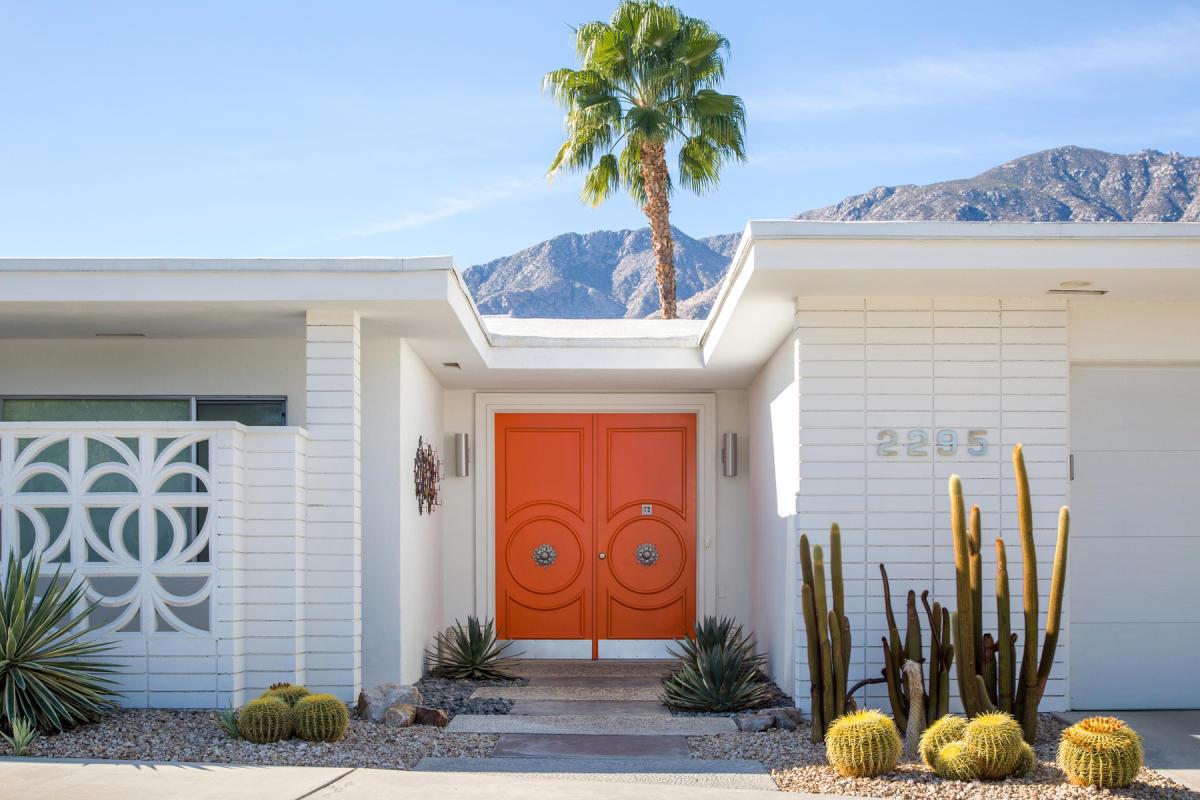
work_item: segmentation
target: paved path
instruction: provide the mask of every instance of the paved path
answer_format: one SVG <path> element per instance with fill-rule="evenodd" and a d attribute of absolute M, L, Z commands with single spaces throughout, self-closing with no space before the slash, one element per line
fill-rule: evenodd
<path fill-rule="evenodd" d="M 425 758 L 415 768 L 421 772 L 468 772 L 477 774 L 502 775 L 548 780 L 613 781 L 624 783 L 718 788 L 723 790 L 776 791 L 775 783 L 761 762 L 744 760 L 702 760 L 689 758 L 687 736 L 736 731 L 736 725 L 727 717 L 674 716 L 657 700 L 662 678 L 670 661 L 525 661 L 518 668 L 530 683 L 520 687 L 480 687 L 475 696 L 500 697 L 515 701 L 510 715 L 457 715 L 447 730 L 500 734 L 492 757 L 472 759 Z"/>
<path fill-rule="evenodd" d="M 455 771 L 404 772 L 395 770 L 257 767 L 147 762 L 95 762 L 0 758 L 0 796 L 7 800 L 444 800 L 527 800 L 532 797 L 546 796 L 579 800 L 718 800 L 734 796 L 739 800 L 774 797 L 779 794 L 743 789 L 731 793 L 732 786 L 669 785 L 648 780 L 636 783 L 614 783 L 609 780 L 591 780 L 574 774 L 568 780 L 548 775 L 489 773 L 484 780 Z"/>
<path fill-rule="evenodd" d="M 1195 791 L 1200 791 L 1200 710 L 1183 710 L 1179 711 L 1113 711 L 1061 712 L 1056 715 L 1071 724 L 1089 716 L 1115 716 L 1123 720 L 1142 736 L 1147 766 Z"/>

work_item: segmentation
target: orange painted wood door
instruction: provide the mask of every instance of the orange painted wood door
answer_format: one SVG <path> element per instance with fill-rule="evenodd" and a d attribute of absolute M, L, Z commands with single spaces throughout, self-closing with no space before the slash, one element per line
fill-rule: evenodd
<path fill-rule="evenodd" d="M 691 631 L 696 611 L 696 419 L 694 414 L 608 414 L 596 416 L 596 512 L 597 544 L 604 558 L 597 561 L 596 590 L 596 639 L 681 639 Z"/>
<path fill-rule="evenodd" d="M 594 416 L 589 414 L 496 414 L 495 421 L 496 481 L 496 576 L 498 637 L 506 639 L 593 639 L 595 542 L 593 505 L 594 477 Z"/>

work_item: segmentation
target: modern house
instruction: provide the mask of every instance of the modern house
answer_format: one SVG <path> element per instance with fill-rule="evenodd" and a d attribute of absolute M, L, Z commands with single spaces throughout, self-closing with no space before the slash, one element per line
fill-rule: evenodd
<path fill-rule="evenodd" d="M 116 641 L 129 705 L 216 707 L 238 702 L 275 680 L 298 680 L 349 699 L 365 684 L 417 680 L 434 633 L 469 614 L 492 617 L 529 657 L 656 657 L 701 614 L 733 615 L 755 631 L 779 683 L 807 704 L 807 661 L 798 604 L 798 535 L 824 542 L 833 521 L 843 529 L 847 604 L 855 644 L 851 681 L 879 673 L 884 622 L 878 563 L 887 563 L 895 594 L 927 589 L 951 605 L 954 589 L 946 481 L 956 471 L 982 511 L 985 537 L 1004 536 L 1012 564 L 1020 561 L 1010 447 L 1025 443 L 1045 593 L 1059 505 L 1073 508 L 1064 632 L 1044 709 L 1200 707 L 1200 687 L 1191 675 L 1200 644 L 1200 528 L 1192 506 L 1200 491 L 1200 224 L 824 223 L 752 221 L 707 321 L 481 319 L 449 259 L 0 259 L 0 551 L 5 559 L 35 551 L 87 579 L 106 637 Z M 419 443 L 432 443 L 444 463 L 438 506 L 420 507 L 413 469 Z"/>

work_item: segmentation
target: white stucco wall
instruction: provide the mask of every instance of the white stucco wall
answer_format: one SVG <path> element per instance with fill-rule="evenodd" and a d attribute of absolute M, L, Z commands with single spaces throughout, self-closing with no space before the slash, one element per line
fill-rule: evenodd
<path fill-rule="evenodd" d="M 285 395 L 288 399 L 288 425 L 305 425 L 305 342 L 302 329 L 292 338 L 198 339 L 0 339 L 0 394 Z"/>
<path fill-rule="evenodd" d="M 476 561 L 474 477 L 482 466 L 475 461 L 474 454 L 477 443 L 474 421 L 475 392 L 470 390 L 446 390 L 443 394 L 443 412 L 445 467 L 445 478 L 442 485 L 444 504 L 439 513 L 443 514 L 441 591 L 443 614 L 442 626 L 464 620 L 476 611 Z M 469 434 L 471 450 L 470 476 L 457 478 L 454 473 L 452 436 L 456 433 Z"/>
<path fill-rule="evenodd" d="M 753 582 L 752 575 L 751 528 L 751 488 L 753 479 L 748 470 L 749 454 L 746 444 L 749 440 L 749 393 L 745 390 L 726 390 L 716 392 L 717 454 L 699 454 L 715 459 L 717 499 L 716 548 L 717 567 L 717 616 L 731 616 L 750 627 Z M 724 477 L 719 451 L 724 433 L 736 433 L 738 437 L 738 476 Z"/>
<path fill-rule="evenodd" d="M 1012 592 L 1019 598 L 1021 551 L 1016 522 L 1016 498 L 1010 457 L 1012 444 L 1024 442 L 1030 476 L 1043 599 L 1040 616 L 1043 623 L 1058 508 L 1067 502 L 1067 410 L 1068 386 L 1066 303 L 1054 298 L 802 298 L 797 313 L 800 433 L 800 473 L 797 524 L 817 544 L 827 544 L 830 523 L 842 525 L 847 609 L 855 645 L 850 681 L 877 676 L 881 665 L 880 639 L 886 632 L 878 563 L 887 564 L 898 616 L 907 590 L 931 590 L 932 598 L 954 605 L 954 581 L 947 482 L 952 471 L 962 476 L 967 503 L 980 504 L 986 543 L 1001 534 L 1006 542 Z M 1068 642 L 1060 641 L 1043 709 L 1064 708 Z M 807 706 L 807 656 L 802 621 L 797 625 L 797 699 Z M 985 547 L 983 596 L 994 597 L 994 547 Z M 939 453 L 934 437 L 941 430 L 955 430 L 960 444 L 954 452 Z M 966 436 L 973 430 L 983 431 L 989 444 L 986 454 L 970 455 Z M 867 689 L 868 705 L 887 704 L 882 685 Z M 899 442 L 884 455 L 878 448 L 885 431 L 895 431 Z M 984 603 L 984 628 L 995 628 L 995 603 Z M 908 449 L 924 432 L 929 444 Z"/>
<path fill-rule="evenodd" d="M 1093 301 L 1073 301 L 1069 307 L 1069 352 L 1072 363 L 1103 362 L 1200 362 L 1200 303 L 1149 303 L 1113 302 L 1100 299 Z"/>
<path fill-rule="evenodd" d="M 757 634 L 760 647 L 767 653 L 771 675 L 783 687 L 789 687 L 793 679 L 793 664 L 790 656 L 794 623 L 795 594 L 791 553 L 795 551 L 793 519 L 798 481 L 798 429 L 797 366 L 794 335 L 788 335 L 756 377 L 748 392 L 749 434 L 746 450 L 751 491 L 747 552 L 750 562 L 748 587 L 751 603 L 748 621 Z"/>
<path fill-rule="evenodd" d="M 443 444 L 443 426 L 442 387 L 406 341 L 400 343 L 400 432 L 398 448 L 402 478 L 394 489 L 399 495 L 400 569 L 399 573 L 400 615 L 391 623 L 400 627 L 400 682 L 410 683 L 419 679 L 422 673 L 425 648 L 430 646 L 434 634 L 442 628 L 442 555 L 445 505 L 425 514 L 418 513 L 412 466 L 419 436 L 439 450 L 445 464 L 447 454 Z"/>

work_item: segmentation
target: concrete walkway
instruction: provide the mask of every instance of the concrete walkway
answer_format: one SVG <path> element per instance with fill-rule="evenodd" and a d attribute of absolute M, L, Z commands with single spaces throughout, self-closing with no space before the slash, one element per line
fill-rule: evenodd
<path fill-rule="evenodd" d="M 1182 710 L 1178 711 L 1114 711 L 1062 712 L 1055 715 L 1071 724 L 1089 716 L 1114 716 L 1123 720 L 1143 737 L 1146 765 L 1194 791 L 1200 792 L 1200 710 Z"/>
<path fill-rule="evenodd" d="M 736 731 L 736 724 L 728 717 L 674 716 L 658 700 L 662 675 L 670 668 L 670 661 L 523 661 L 518 668 L 530 683 L 519 687 L 480 687 L 475 696 L 499 697 L 515 701 L 510 715 L 458 715 L 446 730 L 499 734 L 497 745 L 490 758 L 463 759 L 425 758 L 415 768 L 422 772 L 469 772 L 475 774 L 499 775 L 546 780 L 612 781 L 624 783 L 718 788 L 723 790 L 776 791 L 776 785 L 761 762 L 746 760 L 691 760 L 686 737 Z"/>
<path fill-rule="evenodd" d="M 500 773 L 466 775 L 453 772 L 408 772 L 392 770 L 310 768 L 306 767 L 257 767 L 145 762 L 95 762 L 0 758 L 0 796 L 7 800 L 367 800 L 456 798 L 460 800 L 526 800 L 539 795 L 584 800 L 717 800 L 734 796 L 740 800 L 775 797 L 779 794 L 742 789 L 732 793 L 725 787 L 712 788 L 645 783 L 618 783 L 573 778 L 569 780 Z"/>

